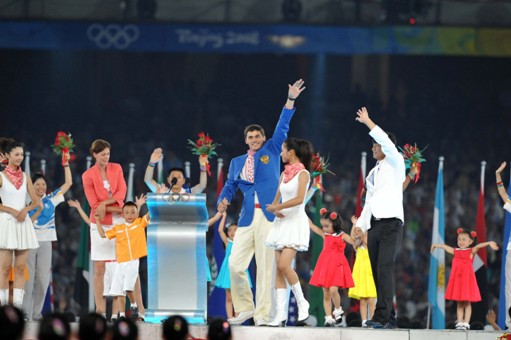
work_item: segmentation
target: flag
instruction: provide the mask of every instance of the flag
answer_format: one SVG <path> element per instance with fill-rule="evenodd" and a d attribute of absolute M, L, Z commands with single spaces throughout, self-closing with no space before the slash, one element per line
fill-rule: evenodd
<path fill-rule="evenodd" d="M 310 286 L 309 289 L 310 295 L 309 299 L 310 307 L 309 312 L 316 317 L 319 326 L 323 326 L 325 314 L 323 304 L 323 291 L 320 287 Z M 319 236 L 311 232 L 312 236 L 311 268 L 315 268 L 319 255 L 323 248 L 323 239 Z M 316 200 L 314 218 L 314 223 L 319 226 L 320 224 L 320 215 L 319 211 L 323 208 L 323 193 L 320 190 L 316 196 Z"/>
<path fill-rule="evenodd" d="M 216 272 L 212 271 L 211 293 L 208 302 L 208 313 L 210 316 L 221 317 L 226 317 L 225 302 L 225 289 L 215 287 L 214 283 L 224 259 L 225 255 L 225 247 L 218 231 L 218 225 L 221 221 L 220 220 L 212 227 L 214 228 L 213 249 L 213 259 L 217 269 Z M 221 157 L 218 160 L 217 187 L 217 196 L 218 198 L 223 188 L 223 163 Z"/>
<path fill-rule="evenodd" d="M 472 312 L 473 310 L 472 319 L 474 321 L 479 321 L 485 324 L 486 320 L 486 315 L 488 310 L 487 295 L 487 250 L 485 246 L 477 252 L 474 257 L 473 266 L 481 295 L 481 301 L 472 304 Z M 486 228 L 485 217 L 484 194 L 484 174 L 486 163 L 484 160 L 481 164 L 481 177 L 478 201 L 476 223 L 477 242 L 479 243 L 486 242 Z"/>
<path fill-rule="evenodd" d="M 85 221 L 82 221 L 80 227 L 80 241 L 77 255 L 75 279 L 74 296 L 74 301 L 81 306 L 82 313 L 87 313 L 93 306 L 89 306 L 89 289 L 91 282 L 89 282 L 89 273 L 90 269 L 89 266 L 89 249 L 90 227 Z M 90 207 L 86 199 L 85 204 L 81 205 L 86 215 L 90 215 Z"/>
<path fill-rule="evenodd" d="M 506 298 L 505 294 L 506 288 L 506 267 L 507 245 L 508 241 L 510 237 L 511 227 L 511 214 L 506 211 L 505 213 L 506 219 L 505 217 L 504 236 L 502 246 L 501 274 L 500 281 L 500 291 L 498 313 L 498 324 L 501 329 L 506 329 L 506 325 L 505 321 L 508 314 L 508 311 L 506 307 Z M 510 180 L 507 192 L 508 192 L 508 197 L 511 197 L 511 177 Z"/>
<path fill-rule="evenodd" d="M 428 290 L 428 302 L 432 311 L 432 329 L 445 329 L 445 253 L 442 249 L 437 249 L 431 254 L 430 261 L 429 281 Z M 444 196 L 443 173 L 443 164 L 444 158 L 440 156 L 436 190 L 433 223 L 432 240 L 432 244 L 444 244 L 445 240 L 444 235 L 445 231 Z M 429 322 L 429 313 L 428 320 Z"/>

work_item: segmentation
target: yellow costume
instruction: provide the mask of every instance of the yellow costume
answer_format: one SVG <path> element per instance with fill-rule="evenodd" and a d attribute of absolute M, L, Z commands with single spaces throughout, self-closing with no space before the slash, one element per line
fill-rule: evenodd
<path fill-rule="evenodd" d="M 356 258 L 354 265 L 352 274 L 355 285 L 355 287 L 349 289 L 348 294 L 350 298 L 358 299 L 363 298 L 373 298 L 377 297 L 377 293 L 371 268 L 371 265 L 368 250 L 362 246 L 357 249 Z"/>

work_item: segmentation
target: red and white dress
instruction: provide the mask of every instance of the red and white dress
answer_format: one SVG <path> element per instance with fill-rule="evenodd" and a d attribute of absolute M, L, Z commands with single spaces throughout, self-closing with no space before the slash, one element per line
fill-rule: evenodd
<path fill-rule="evenodd" d="M 445 294 L 445 300 L 463 301 L 476 302 L 481 301 L 481 297 L 474 270 L 473 265 L 472 249 L 470 248 L 463 249 L 459 248 L 455 248 L 450 277 L 448 283 Z"/>
<path fill-rule="evenodd" d="M 346 244 L 342 237 L 343 231 L 339 234 L 324 234 L 324 245 L 309 283 L 314 286 L 327 288 L 332 287 L 349 288 L 354 287 L 354 283 L 350 267 L 344 253 Z"/>

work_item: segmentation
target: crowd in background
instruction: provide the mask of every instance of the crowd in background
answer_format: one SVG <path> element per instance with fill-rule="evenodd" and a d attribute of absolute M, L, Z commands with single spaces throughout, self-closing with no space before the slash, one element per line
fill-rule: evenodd
<path fill-rule="evenodd" d="M 358 127 L 354 121 L 356 108 L 365 105 L 377 122 L 397 136 L 398 144 L 415 143 L 422 148 L 428 146 L 424 153 L 427 160 L 423 165 L 420 181 L 409 186 L 404 195 L 405 233 L 397 261 L 397 313 L 425 323 L 427 310 L 427 292 L 434 199 L 439 156 L 445 156 L 444 172 L 445 194 L 445 244 L 455 244 L 456 230 L 459 226 L 475 229 L 481 160 L 487 160 L 485 200 L 487 239 L 505 244 L 503 237 L 504 215 L 494 183 L 494 171 L 502 161 L 509 159 L 511 128 L 511 90 L 507 76 L 492 81 L 476 74 L 466 75 L 474 68 L 472 59 L 438 59 L 426 65 L 420 57 L 394 57 L 393 66 L 401 64 L 400 72 L 391 73 L 389 95 L 383 100 L 380 92 L 351 87 L 348 80 L 338 87 L 332 86 L 332 78 L 326 73 L 321 94 L 313 89 L 318 79 L 308 82 L 309 92 L 300 102 L 289 135 L 309 138 L 323 155 L 329 156 L 330 170 L 336 174 L 324 177 L 326 208 L 340 213 L 347 225 L 355 209 L 361 151 L 368 151 L 367 166 L 369 170 L 374 163 L 370 152 L 371 142 L 366 130 Z M 144 64 L 132 72 L 137 76 L 145 72 L 152 75 L 152 81 L 126 81 L 127 74 L 116 74 L 118 67 L 109 71 L 106 64 L 100 77 L 105 77 L 94 103 L 75 107 L 76 112 L 64 112 L 74 97 L 65 95 L 62 88 L 43 89 L 34 99 L 41 106 L 33 107 L 26 102 L 17 106 L 7 99 L 2 110 L 10 114 L 1 134 L 25 142 L 25 151 L 30 151 L 32 172 L 39 171 L 41 158 L 47 160 L 48 187 L 53 188 L 62 181 L 63 175 L 50 146 L 55 132 L 64 128 L 72 133 L 77 145 L 71 166 L 75 184 L 66 196 L 84 201 L 80 175 L 85 171 L 88 146 L 96 138 L 107 138 L 112 144 L 112 161 L 121 163 L 127 178 L 129 162 L 135 164 L 134 193 L 148 192 L 143 181 L 143 172 L 153 148 L 164 148 L 164 171 L 190 160 L 192 182 L 196 182 L 199 172 L 195 156 L 186 147 L 187 139 L 195 139 L 198 132 L 205 131 L 219 144 L 218 154 L 227 162 L 234 156 L 247 150 L 241 132 L 248 123 L 259 123 L 271 136 L 285 93 L 281 79 L 295 79 L 301 62 L 293 61 L 294 66 L 283 65 L 289 58 L 272 56 L 272 66 L 279 81 L 254 83 L 253 78 L 264 69 L 265 56 L 259 62 L 255 56 L 243 61 L 227 56 L 215 61 L 215 71 L 207 74 L 210 85 L 187 79 L 185 72 L 177 70 L 160 59 L 153 65 Z M 61 204 L 57 209 L 56 219 L 59 242 L 54 244 L 53 287 L 56 308 L 80 314 L 80 307 L 73 300 L 80 218 L 73 210 Z M 488 252 L 488 307 L 495 307 L 499 297 L 499 288 L 501 252 Z M 298 257 L 297 270 L 302 281 L 307 283 L 311 275 L 310 251 Z M 216 201 L 216 178 L 210 177 L 206 191 L 209 210 L 214 212 Z M 13 119 L 20 112 L 39 112 L 44 119 Z M 242 77 L 228 70 L 239 70 L 252 61 L 254 70 Z M 504 60 L 496 59 L 480 64 L 490 73 L 490 63 L 497 69 Z M 235 221 L 240 207 L 234 202 L 228 212 L 230 220 Z M 447 302 L 447 321 L 455 319 L 455 305 Z M 336 60 L 330 60 L 334 71 L 346 71 L 349 66 L 335 66 Z M 126 64 L 135 64 L 136 56 L 127 56 Z M 447 255 L 446 260 L 448 276 L 451 258 Z M 216 162 L 213 158 L 211 165 L 216 176 Z M 84 91 L 83 84 L 76 84 L 78 91 Z M 208 234 L 209 249 L 213 232 Z M 113 136 L 111 126 L 118 126 Z M 184 65 L 183 57 L 175 62 Z"/>

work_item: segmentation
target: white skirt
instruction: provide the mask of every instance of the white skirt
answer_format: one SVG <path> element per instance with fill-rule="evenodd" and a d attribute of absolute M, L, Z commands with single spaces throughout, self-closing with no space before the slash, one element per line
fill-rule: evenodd
<path fill-rule="evenodd" d="M 93 261 L 109 261 L 116 260 L 116 255 L 115 246 L 116 242 L 115 238 L 111 239 L 101 237 L 97 229 L 97 225 L 91 222 L 90 227 L 91 253 L 90 259 Z M 125 220 L 119 215 L 113 215 L 112 218 L 113 225 L 102 225 L 103 229 L 106 231 L 110 229 L 115 225 L 125 223 Z"/>
<path fill-rule="evenodd" d="M 39 247 L 39 245 L 32 221 L 28 214 L 23 222 L 18 222 L 15 217 L 8 213 L 4 212 L 0 212 L 0 249 L 24 250 L 29 249 L 35 249 Z"/>
<path fill-rule="evenodd" d="M 309 246 L 310 236 L 310 231 L 308 221 L 308 217 L 303 210 L 296 214 L 290 213 L 288 217 L 283 210 L 284 218 L 275 218 L 274 222 L 272 223 L 271 228 L 266 240 L 266 246 L 279 250 L 286 248 L 292 248 L 298 251 L 307 251 Z"/>

